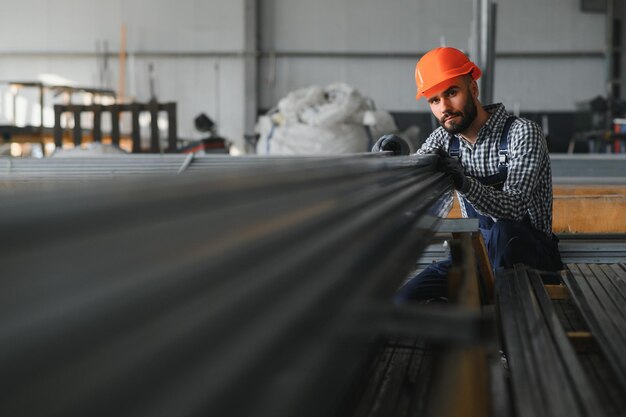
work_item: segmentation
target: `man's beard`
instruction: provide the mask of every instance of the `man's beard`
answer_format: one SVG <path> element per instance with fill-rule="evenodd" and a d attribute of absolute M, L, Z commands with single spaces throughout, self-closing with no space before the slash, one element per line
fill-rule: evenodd
<path fill-rule="evenodd" d="M 440 125 L 450 134 L 456 134 L 460 133 L 464 131 L 470 126 L 477 116 L 477 108 L 474 100 L 470 100 L 469 99 L 462 112 L 455 112 L 445 113 L 442 118 L 444 119 L 450 116 L 460 116 L 460 123 L 455 123 L 454 121 L 450 121 L 450 127 L 447 127 L 440 119 L 439 121 Z"/>

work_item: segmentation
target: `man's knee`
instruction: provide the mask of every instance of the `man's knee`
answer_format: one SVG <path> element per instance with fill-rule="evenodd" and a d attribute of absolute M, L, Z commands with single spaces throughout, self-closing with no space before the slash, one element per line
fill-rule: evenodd
<path fill-rule="evenodd" d="M 490 233 L 488 252 L 491 263 L 494 268 L 501 267 L 511 268 L 513 264 L 526 261 L 527 252 L 531 249 L 526 246 L 528 232 L 524 225 L 518 222 L 507 220 L 498 220 L 493 226 Z"/>
<path fill-rule="evenodd" d="M 409 301 L 420 301 L 442 297 L 447 297 L 447 272 L 451 265 L 451 261 L 447 260 L 429 265 L 425 270 L 408 280 L 403 286 L 399 288 L 394 297 L 395 304 L 402 304 Z"/>
<path fill-rule="evenodd" d="M 491 230 L 491 236 L 498 236 L 500 240 L 507 241 L 514 237 L 518 237 L 527 230 L 522 223 L 510 220 L 497 220 L 494 224 Z"/>

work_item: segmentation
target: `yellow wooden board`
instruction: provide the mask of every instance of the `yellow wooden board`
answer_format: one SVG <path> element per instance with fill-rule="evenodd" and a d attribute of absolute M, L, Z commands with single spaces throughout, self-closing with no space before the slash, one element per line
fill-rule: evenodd
<path fill-rule="evenodd" d="M 554 197 L 553 204 L 553 231 L 558 234 L 563 233 L 626 233 L 626 186 L 616 185 L 587 185 L 583 186 L 573 185 L 558 185 L 553 188 Z M 461 213 L 459 204 L 456 198 L 448 217 L 453 218 L 461 218 Z"/>

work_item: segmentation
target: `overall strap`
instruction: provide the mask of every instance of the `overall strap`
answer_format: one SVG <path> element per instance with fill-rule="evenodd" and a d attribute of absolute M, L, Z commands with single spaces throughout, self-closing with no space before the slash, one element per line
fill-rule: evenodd
<path fill-rule="evenodd" d="M 460 142 L 458 138 L 454 135 L 450 135 L 449 142 L 449 147 L 448 151 L 449 155 L 456 158 L 460 158 Z"/>
<path fill-rule="evenodd" d="M 500 140 L 499 149 L 499 162 L 498 167 L 500 171 L 508 168 L 508 160 L 509 162 L 508 153 L 508 136 L 511 125 L 516 120 L 517 116 L 511 116 L 506 119 L 505 123 Z"/>

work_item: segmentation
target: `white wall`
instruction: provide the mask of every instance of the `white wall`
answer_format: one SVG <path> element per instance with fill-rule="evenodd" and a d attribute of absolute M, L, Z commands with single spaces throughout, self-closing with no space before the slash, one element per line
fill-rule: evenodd
<path fill-rule="evenodd" d="M 312 83 L 325 84 L 337 80 L 349 82 L 374 99 L 381 108 L 398 111 L 428 110 L 424 102 L 415 102 L 413 73 L 417 55 L 439 45 L 442 37 L 449 46 L 468 50 L 472 16 L 472 0 L 394 0 L 383 2 L 372 0 L 320 0 L 316 2 L 305 0 L 263 0 L 260 43 L 264 49 L 278 51 L 278 57 L 273 64 L 266 58 L 261 65 L 261 106 L 268 108 L 289 91 Z M 499 0 L 498 5 L 497 38 L 497 52 L 506 54 L 535 52 L 554 53 L 555 57 L 530 58 L 525 56 L 498 59 L 495 68 L 495 100 L 511 105 L 518 104 L 522 111 L 573 110 L 576 102 L 590 99 L 604 92 L 604 61 L 598 54 L 604 51 L 604 15 L 579 12 L 579 0 Z M 295 56 L 289 52 L 307 52 L 320 51 L 343 52 L 359 51 L 375 53 L 369 58 Z M 595 52 L 596 56 L 573 58 L 555 56 L 565 52 L 578 53 Z M 275 73 L 267 69 L 275 65 Z M 388 52 L 391 56 L 377 56 Z M 280 51 L 288 51 L 281 57 Z"/>
<path fill-rule="evenodd" d="M 244 104 L 244 61 L 235 55 L 244 51 L 244 1 L 206 0 L 108 0 L 34 0 L 4 1 L 3 5 L 3 22 L 0 26 L 0 80 L 36 81 L 41 74 L 55 74 L 72 81 L 79 86 L 118 88 L 119 64 L 117 57 L 120 48 L 121 24 L 127 25 L 127 38 L 126 93 L 140 101 L 149 100 L 148 64 L 153 63 L 157 83 L 155 87 L 159 101 L 174 101 L 178 102 L 179 136 L 200 138 L 193 125 L 193 117 L 204 111 L 218 122 L 220 133 L 240 142 L 244 134 L 243 112 L 239 110 Z M 108 49 L 114 55 L 109 59 L 110 81 L 109 85 L 99 85 L 98 61 L 95 56 L 96 42 L 108 41 Z M 222 51 L 226 56 L 217 56 Z"/>
<path fill-rule="evenodd" d="M 98 87 L 98 61 L 95 55 L 96 41 L 108 40 L 110 53 L 110 87 L 117 89 L 118 71 L 117 55 L 120 45 L 120 26 L 126 23 L 128 38 L 127 91 L 141 101 L 148 99 L 148 64 L 153 63 L 157 80 L 157 96 L 162 101 L 177 101 L 179 108 L 179 136 L 200 138 L 193 126 L 193 117 L 204 111 L 217 121 L 222 134 L 239 143 L 251 127 L 245 115 L 250 113 L 250 104 L 255 101 L 254 82 L 247 78 L 256 70 L 244 56 L 246 50 L 251 51 L 249 5 L 257 5 L 259 17 L 258 107 L 269 108 L 290 91 L 313 84 L 326 85 L 335 81 L 348 82 L 376 101 L 380 108 L 396 111 L 427 111 L 425 103 L 414 101 L 414 66 L 419 54 L 439 45 L 443 37 L 448 45 L 468 50 L 473 6 L 469 0 L 255 0 L 47 0 L 3 0 L 3 22 L 0 26 L 0 80 L 36 80 L 40 74 L 53 73 L 72 80 L 78 85 Z M 576 103 L 604 93 L 604 15 L 579 12 L 580 0 L 498 0 L 497 49 L 499 56 L 495 69 L 495 99 L 525 111 L 566 111 L 575 109 Z M 542 58 L 527 53 L 544 53 Z M 566 53 L 583 55 L 574 58 Z"/>
<path fill-rule="evenodd" d="M 558 57 L 559 53 L 605 52 L 605 15 L 580 12 L 580 0 L 527 0 L 523 1 L 503 0 L 498 3 L 497 52 L 539 52 L 548 53 L 548 57 L 538 58 L 527 57 L 515 58 L 502 58 L 497 61 L 495 83 L 495 99 L 509 105 L 518 104 L 522 111 L 567 111 L 576 109 L 576 103 L 587 101 L 605 92 L 605 65 L 603 57 Z M 549 57 L 550 53 L 554 54 L 553 58 Z"/>

